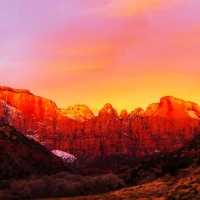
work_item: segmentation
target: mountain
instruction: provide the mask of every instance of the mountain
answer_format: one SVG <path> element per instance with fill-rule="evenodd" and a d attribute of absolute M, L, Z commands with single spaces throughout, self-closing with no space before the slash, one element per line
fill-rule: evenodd
<path fill-rule="evenodd" d="M 37 142 L 32 139 L 27 138 L 11 126 L 7 125 L 0 125 L 0 180 L 4 179 L 15 178 L 22 178 L 32 174 L 50 174 L 60 172 L 66 170 L 66 168 L 63 163 L 62 160 L 50 152 L 43 146 Z"/>
<path fill-rule="evenodd" d="M 138 185 L 150 182 L 155 180 L 161 177 L 166 177 L 164 176 L 169 175 L 173 177 L 179 176 L 183 176 L 187 174 L 187 171 L 195 171 L 196 169 L 200 169 L 200 135 L 196 135 L 192 140 L 182 147 L 175 151 L 161 154 L 156 157 L 151 159 L 134 162 L 131 165 L 123 166 L 116 172 L 119 176 L 119 177 L 123 178 L 125 182 L 129 185 Z"/>
<path fill-rule="evenodd" d="M 34 139 L 42 144 L 48 149 L 52 151 L 57 150 L 63 151 L 71 154 L 78 158 L 82 157 L 85 161 L 91 157 L 118 155 L 125 155 L 130 156 L 135 159 L 156 155 L 162 152 L 168 152 L 173 151 L 181 147 L 189 141 L 196 135 L 199 134 L 200 128 L 199 120 L 200 112 L 200 107 L 195 103 L 175 98 L 171 96 L 162 97 L 159 103 L 154 103 L 149 105 L 146 110 L 138 108 L 129 113 L 123 110 L 119 116 L 111 104 L 106 104 L 99 112 L 98 117 L 94 115 L 86 105 L 78 105 L 64 109 L 59 109 L 53 101 L 40 97 L 34 95 L 27 90 L 20 90 L 2 86 L 0 89 L 0 123 L 12 125 L 26 136 Z"/>
<path fill-rule="evenodd" d="M 93 177 L 76 175 L 68 172 L 68 168 L 63 164 L 63 160 L 59 157 L 63 157 L 67 162 L 76 159 L 73 155 L 60 151 L 55 151 L 52 153 L 40 144 L 32 139 L 26 137 L 14 128 L 9 125 L 4 125 L 0 124 L 0 199 L 33 199 L 56 198 L 96 194 L 115 190 L 124 187 L 125 185 L 124 181 L 114 174 L 109 174 Z M 59 155 L 58 157 L 53 154 Z"/>
<path fill-rule="evenodd" d="M 147 199 L 174 200 L 178 200 L 199 199 L 200 197 L 200 135 L 197 135 L 188 143 L 179 149 L 173 152 L 169 153 L 161 154 L 155 158 L 144 161 L 133 163 L 130 165 L 121 167 L 118 171 L 117 175 L 123 179 L 127 183 L 126 187 L 119 190 L 109 192 L 104 194 L 94 195 L 87 196 L 87 199 L 97 199 L 101 200 L 106 199 L 142 199 L 149 200 Z M 86 197 L 81 196 L 77 196 L 70 199 L 81 200 L 86 199 Z"/>
<path fill-rule="evenodd" d="M 199 187 L 200 179 L 200 135 L 198 135 L 186 145 L 172 153 L 161 154 L 157 158 L 135 163 L 130 166 L 125 166 L 120 169 L 118 175 L 125 180 L 128 185 L 125 185 L 122 179 L 120 179 L 117 175 L 109 174 L 101 176 L 93 177 L 82 176 L 71 174 L 67 172 L 63 172 L 49 176 L 36 176 L 26 177 L 26 179 L 11 180 L 1 183 L 0 181 L 0 199 L 39 199 L 50 198 L 75 199 L 79 200 L 84 199 L 164 199 L 168 200 L 175 199 L 200 199 L 200 193 Z"/>

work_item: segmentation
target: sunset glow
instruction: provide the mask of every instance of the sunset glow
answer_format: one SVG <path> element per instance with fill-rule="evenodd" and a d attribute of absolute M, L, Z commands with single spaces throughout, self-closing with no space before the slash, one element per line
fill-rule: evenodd
<path fill-rule="evenodd" d="M 107 103 L 111 103 L 118 112 L 125 108 L 129 112 L 138 107 L 146 108 L 151 102 L 158 102 L 161 97 L 170 95 L 200 104 L 200 0 L 194 0 L 79 0 L 0 0 L 0 85 L 10 87 L 30 90 L 33 94 L 47 98 L 55 101 L 58 107 L 64 108 L 78 104 L 86 104 L 95 113 Z"/>

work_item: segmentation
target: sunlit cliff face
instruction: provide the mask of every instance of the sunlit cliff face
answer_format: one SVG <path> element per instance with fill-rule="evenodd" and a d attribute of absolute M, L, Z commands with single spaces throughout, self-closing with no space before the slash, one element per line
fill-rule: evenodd
<path fill-rule="evenodd" d="M 33 0 L 27 1 L 20 0 L 16 1 L 8 0 L 1 0 L 0 13 L 0 84 L 16 88 L 28 88 L 35 94 L 54 100 L 59 106 L 65 108 L 70 105 L 83 104 L 89 105 L 95 114 L 107 103 L 111 103 L 118 112 L 126 108 L 129 112 L 138 107 L 145 109 L 150 103 L 155 102 L 162 96 L 170 95 L 200 103 L 200 84 L 199 80 L 200 70 L 199 66 L 200 62 L 199 54 L 200 50 L 200 17 L 199 10 L 200 0 L 131 0 L 110 0 L 60 1 L 48 0 L 37 1 Z"/>
<path fill-rule="evenodd" d="M 131 155 L 135 158 L 143 156 L 152 155 L 156 152 L 161 152 L 172 151 L 181 147 L 185 142 L 190 140 L 198 133 L 200 128 L 199 124 L 200 108 L 198 104 L 169 96 L 162 97 L 158 103 L 154 103 L 149 105 L 146 110 L 138 107 L 129 113 L 124 110 L 118 115 L 114 107 L 109 103 L 105 104 L 103 108 L 99 110 L 98 116 L 94 115 L 87 105 L 77 105 L 63 109 L 59 109 L 53 101 L 39 96 L 35 96 L 27 90 L 15 89 L 0 86 L 0 123 L 11 125 L 28 137 L 32 138 L 40 143 L 50 150 L 58 150 L 68 152 L 77 157 L 86 154 L 94 156 L 102 155 L 127 154 Z"/>

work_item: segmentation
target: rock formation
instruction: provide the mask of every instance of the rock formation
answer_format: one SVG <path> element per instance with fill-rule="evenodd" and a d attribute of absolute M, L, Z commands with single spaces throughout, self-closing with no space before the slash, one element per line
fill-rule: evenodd
<path fill-rule="evenodd" d="M 131 155 L 136 158 L 152 155 L 161 152 L 172 151 L 180 147 L 199 133 L 200 108 L 197 104 L 168 96 L 161 98 L 159 103 L 155 103 L 148 106 L 146 110 L 140 108 L 136 109 L 129 114 L 124 109 L 119 116 L 111 104 L 106 104 L 99 112 L 98 116 L 94 116 L 87 106 L 79 105 L 65 109 L 59 109 L 53 101 L 33 95 L 27 90 L 18 90 L 6 87 L 0 87 L 0 122 L 7 123 L 13 126 L 25 135 L 38 141 L 50 150 L 61 150 L 72 154 L 78 157 L 87 155 L 88 156 L 110 155 L 117 154 L 126 154 Z"/>

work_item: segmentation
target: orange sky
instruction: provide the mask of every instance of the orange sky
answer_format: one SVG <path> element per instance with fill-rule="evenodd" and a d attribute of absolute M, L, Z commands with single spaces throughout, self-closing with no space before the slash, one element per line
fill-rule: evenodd
<path fill-rule="evenodd" d="M 159 101 L 160 97 L 170 95 L 187 100 L 193 101 L 200 104 L 200 10 L 200 0 L 99 0 L 95 1 L 91 0 L 59 0 L 20 0 L 16 1 L 8 0 L 1 0 L 0 12 L 0 85 L 28 89 L 34 94 L 51 99 L 57 103 L 58 107 L 66 107 L 77 104 L 86 104 L 96 113 L 106 103 L 110 103 L 119 111 L 126 108 L 129 112 L 137 107 L 145 108 L 151 103 Z"/>

